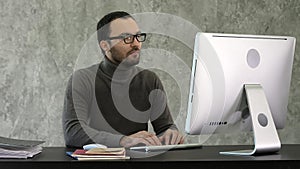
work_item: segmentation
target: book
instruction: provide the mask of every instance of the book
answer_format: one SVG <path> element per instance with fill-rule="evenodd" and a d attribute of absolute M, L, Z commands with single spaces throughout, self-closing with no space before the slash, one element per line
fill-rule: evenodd
<path fill-rule="evenodd" d="M 45 142 L 44 141 L 30 140 L 15 139 L 3 137 L 0 136 L 0 158 L 22 158 L 24 159 L 33 157 L 33 156 L 42 152 L 42 148 L 40 145 Z"/>
<path fill-rule="evenodd" d="M 77 149 L 73 152 L 68 152 L 66 153 L 75 159 L 80 160 L 86 160 L 84 161 L 91 160 L 105 160 L 124 159 L 130 159 L 130 157 L 128 156 L 126 156 L 126 152 L 125 148 L 92 148 L 94 149 L 87 150 L 81 149 Z"/>

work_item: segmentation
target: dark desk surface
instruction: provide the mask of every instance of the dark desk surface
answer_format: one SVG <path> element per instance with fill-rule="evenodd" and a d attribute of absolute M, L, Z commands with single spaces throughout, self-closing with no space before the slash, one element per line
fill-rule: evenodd
<path fill-rule="evenodd" d="M 149 153 L 136 152 L 128 151 L 128 155 L 135 157 L 128 160 L 98 161 L 77 161 L 66 155 L 66 151 L 73 150 L 62 147 L 44 147 L 42 153 L 30 159 L 23 159 L 19 160 L 13 159 L 0 159 L 0 169 L 27 168 L 37 168 L 41 169 L 50 168 L 56 169 L 63 168 L 70 168 L 74 169 L 81 168 L 91 169 L 96 168 L 106 169 L 121 168 L 140 168 L 147 169 L 145 168 L 157 169 L 161 168 L 166 169 L 173 169 L 182 168 L 186 169 L 193 168 L 207 168 L 211 169 L 220 168 L 240 169 L 249 168 L 265 168 L 269 169 L 273 168 L 286 169 L 284 168 L 293 169 L 300 169 L 300 157 L 299 153 L 300 149 L 300 145 L 282 145 L 282 149 L 276 154 L 253 156 L 231 156 L 219 155 L 219 151 L 233 150 L 251 148 L 248 146 L 205 146 L 200 149 L 178 150 L 167 151 L 167 152 L 153 156 Z M 144 158 L 137 158 L 142 157 Z"/>

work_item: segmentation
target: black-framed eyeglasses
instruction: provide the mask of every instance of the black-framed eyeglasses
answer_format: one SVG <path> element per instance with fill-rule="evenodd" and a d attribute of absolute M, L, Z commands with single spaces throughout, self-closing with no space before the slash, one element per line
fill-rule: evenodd
<path fill-rule="evenodd" d="M 124 43 L 126 44 L 130 44 L 134 42 L 134 38 L 135 39 L 139 42 L 144 42 L 146 39 L 146 33 L 139 33 L 135 35 L 130 34 L 126 34 L 114 37 L 110 37 L 108 38 L 109 40 L 118 39 L 123 39 Z"/>

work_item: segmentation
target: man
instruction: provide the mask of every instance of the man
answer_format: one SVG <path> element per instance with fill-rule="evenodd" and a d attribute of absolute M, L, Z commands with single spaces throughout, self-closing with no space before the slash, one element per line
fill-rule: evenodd
<path fill-rule="evenodd" d="M 105 56 L 103 61 L 99 64 L 74 72 L 70 79 L 67 87 L 64 105 L 63 120 L 63 128 L 66 145 L 70 147 L 81 147 L 86 144 L 93 143 L 97 143 L 106 145 L 110 147 L 129 147 L 141 144 L 146 145 L 177 144 L 183 143 L 183 137 L 178 131 L 174 123 L 166 103 L 166 98 L 163 91 L 163 87 L 158 77 L 152 72 L 148 70 L 144 70 L 136 66 L 139 63 L 141 47 L 146 38 L 146 34 L 142 33 L 133 17 L 126 12 L 116 11 L 105 16 L 98 22 L 97 29 L 98 41 L 102 52 Z M 149 119 L 156 133 L 148 133 L 148 123 Z"/>

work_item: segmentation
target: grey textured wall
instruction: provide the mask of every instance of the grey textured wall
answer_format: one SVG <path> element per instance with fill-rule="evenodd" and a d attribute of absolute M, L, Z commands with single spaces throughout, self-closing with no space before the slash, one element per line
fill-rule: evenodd
<path fill-rule="evenodd" d="M 166 13 L 180 17 L 192 23 L 202 31 L 211 32 L 281 35 L 293 36 L 300 40 L 300 0 L 192 0 L 188 1 L 168 0 L 127 0 L 123 1 L 91 0 L 0 0 L 0 130 L 0 135 L 17 138 L 45 140 L 47 146 L 60 146 L 64 145 L 61 122 L 64 92 L 68 78 L 78 62 L 78 57 L 87 41 L 95 32 L 97 21 L 106 13 L 117 10 L 123 10 L 133 13 L 153 12 Z M 279 133 L 283 143 L 300 143 L 300 120 L 299 116 L 300 106 L 300 43 L 297 43 L 296 50 L 288 111 L 287 126 Z M 171 109 L 180 128 L 183 129 L 187 94 L 188 85 L 183 85 L 183 95 L 177 92 L 179 87 L 172 76 L 164 71 L 176 67 L 179 74 L 189 78 L 189 72 L 185 69 L 181 69 L 177 62 L 171 62 L 164 69 L 156 72 L 161 76 L 167 92 Z M 170 52 L 170 56 L 176 55 L 190 67 L 192 59 L 192 50 L 181 42 L 173 38 L 153 34 L 145 44 L 146 48 L 162 49 Z M 228 133 L 213 135 L 205 144 L 246 144 L 251 143 L 251 133 Z M 198 137 L 187 137 L 188 141 L 198 141 Z M 160 23 L 156 26 L 164 27 L 166 23 Z M 151 61 L 144 59 L 146 64 Z"/>

